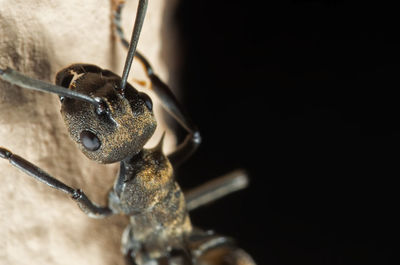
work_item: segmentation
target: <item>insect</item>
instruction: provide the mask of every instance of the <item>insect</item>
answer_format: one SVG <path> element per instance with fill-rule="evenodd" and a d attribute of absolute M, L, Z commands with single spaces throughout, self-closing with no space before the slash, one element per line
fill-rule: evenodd
<path fill-rule="evenodd" d="M 122 248 L 128 264 L 250 264 L 255 264 L 251 257 L 235 245 L 231 239 L 212 232 L 194 228 L 190 222 L 189 211 L 246 185 L 246 180 L 242 172 L 235 172 L 199 187 L 184 194 L 174 178 L 173 168 L 182 163 L 196 150 L 201 141 L 199 131 L 176 99 L 167 85 L 156 75 L 147 59 L 136 50 L 147 7 L 148 0 L 139 0 L 132 37 L 129 42 L 125 40 L 119 22 L 122 5 L 118 6 L 115 16 L 115 23 L 118 34 L 128 50 L 123 72 L 121 77 L 112 72 L 91 64 L 75 64 L 57 72 L 55 85 L 30 78 L 10 68 L 0 69 L 0 79 L 23 88 L 55 93 L 60 97 L 62 115 L 71 138 L 75 141 L 82 152 L 89 158 L 100 163 L 120 163 L 120 169 L 113 186 L 108 195 L 108 205 L 100 206 L 90 200 L 81 189 L 75 189 L 58 180 L 30 162 L 0 146 L 0 157 L 9 161 L 12 165 L 45 184 L 69 195 L 89 217 L 101 218 L 116 214 L 123 214 L 129 217 L 130 222 L 122 237 Z M 176 150 L 167 156 L 162 151 L 163 137 L 153 149 L 142 148 L 153 134 L 156 127 L 156 119 L 153 113 L 153 103 L 149 96 L 137 90 L 127 82 L 132 62 L 134 57 L 140 60 L 145 68 L 155 94 L 160 100 L 164 108 L 188 132 L 185 139 Z"/>

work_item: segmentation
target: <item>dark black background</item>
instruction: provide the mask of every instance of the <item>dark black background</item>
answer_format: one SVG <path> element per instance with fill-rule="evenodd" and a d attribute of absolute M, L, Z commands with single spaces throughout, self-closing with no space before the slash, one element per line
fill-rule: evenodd
<path fill-rule="evenodd" d="M 259 264 L 388 264 L 397 249 L 394 244 L 397 239 L 398 186 L 396 182 L 399 175 L 400 102 L 396 92 L 399 88 L 399 64 L 396 19 L 396 8 L 379 2 L 367 3 L 323 1 L 195 1 L 182 0 L 175 17 L 180 31 L 184 57 L 181 85 L 186 107 L 203 134 L 203 142 L 197 153 L 177 172 L 182 187 L 189 188 L 239 167 L 247 169 L 251 179 L 251 187 L 192 213 L 193 224 L 206 228 L 213 228 L 221 233 L 234 236 Z"/>

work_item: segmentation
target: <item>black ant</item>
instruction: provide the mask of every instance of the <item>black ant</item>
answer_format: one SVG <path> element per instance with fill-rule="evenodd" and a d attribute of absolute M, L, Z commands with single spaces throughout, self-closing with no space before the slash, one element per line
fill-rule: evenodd
<path fill-rule="evenodd" d="M 0 148 L 0 157 L 9 161 L 12 165 L 38 180 L 71 196 L 88 216 L 96 218 L 106 217 L 115 214 L 123 214 L 130 217 L 130 223 L 123 234 L 122 245 L 127 264 L 213 264 L 250 265 L 255 264 L 249 255 L 235 246 L 232 240 L 226 237 L 192 227 L 188 212 L 204 204 L 245 186 L 248 180 L 242 171 L 237 171 L 190 191 L 184 195 L 173 176 L 173 168 L 183 162 L 194 152 L 201 142 L 199 131 L 185 112 L 168 87 L 154 72 L 150 64 L 141 53 L 136 52 L 136 47 L 145 16 L 148 0 L 139 0 L 138 8 L 131 41 L 125 41 L 120 24 L 121 3 L 115 13 L 115 26 L 123 44 L 129 48 L 123 72 L 121 77 L 112 72 L 90 64 L 75 64 L 57 72 L 55 85 L 30 78 L 10 68 L 0 69 L 0 78 L 8 83 L 25 88 L 58 94 L 61 102 L 61 112 L 71 137 L 87 157 L 100 163 L 120 162 L 120 170 L 113 187 L 109 193 L 107 206 L 99 206 L 91 201 L 81 190 L 72 188 L 56 179 L 28 161 L 4 148 Z M 168 157 L 162 152 L 163 136 L 157 146 L 151 149 L 142 148 L 153 134 L 156 127 L 152 101 L 145 93 L 139 92 L 126 81 L 134 56 L 141 61 L 151 82 L 153 91 L 161 101 L 164 108 L 188 133 L 185 139 Z"/>

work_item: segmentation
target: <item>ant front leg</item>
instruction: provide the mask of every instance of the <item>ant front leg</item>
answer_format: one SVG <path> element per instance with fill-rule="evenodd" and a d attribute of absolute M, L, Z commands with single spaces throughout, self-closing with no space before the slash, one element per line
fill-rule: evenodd
<path fill-rule="evenodd" d="M 152 89 L 160 100 L 163 107 L 188 133 L 186 137 L 182 143 L 178 146 L 176 150 L 167 157 L 175 167 L 179 165 L 192 155 L 201 143 L 201 138 L 200 133 L 196 125 L 192 121 L 187 114 L 170 89 L 153 71 L 152 67 L 142 54 L 137 51 L 136 56 L 142 63 L 146 70 L 148 76 L 151 81 Z"/>
<path fill-rule="evenodd" d="M 152 89 L 160 100 L 160 102 L 164 109 L 188 132 L 188 134 L 182 143 L 178 146 L 176 150 L 167 157 L 175 168 L 182 163 L 193 154 L 200 144 L 201 142 L 201 138 L 200 133 L 197 128 L 176 98 L 169 87 L 157 76 L 148 60 L 138 51 L 136 51 L 134 56 L 141 62 L 145 70 L 146 74 L 150 80 Z M 125 38 L 121 23 L 121 14 L 124 4 L 123 0 L 116 5 L 114 12 L 114 24 L 116 31 L 116 33 L 120 39 L 123 46 L 129 49 L 129 41 Z"/>
<path fill-rule="evenodd" d="M 14 154 L 8 150 L 0 147 L 0 157 L 9 161 L 11 165 L 19 169 L 25 173 L 55 189 L 59 190 L 70 195 L 77 203 L 81 210 L 86 213 L 89 217 L 96 218 L 100 218 L 108 216 L 114 213 L 112 211 L 109 207 L 101 207 L 97 205 L 90 201 L 88 197 L 79 189 L 74 189 L 61 182 L 50 175 L 49 174 L 30 162 L 19 156 Z"/>

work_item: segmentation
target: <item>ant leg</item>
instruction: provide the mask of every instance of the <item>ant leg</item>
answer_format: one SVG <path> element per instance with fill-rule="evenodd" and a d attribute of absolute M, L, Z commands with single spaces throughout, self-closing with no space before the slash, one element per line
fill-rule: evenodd
<path fill-rule="evenodd" d="M 175 97 L 170 89 L 151 69 L 147 67 L 147 74 L 151 81 L 152 89 L 160 100 L 161 104 L 168 113 L 185 129 L 188 133 L 183 142 L 179 144 L 176 150 L 172 153 L 168 155 L 168 158 L 171 162 L 173 166 L 177 167 L 193 154 L 196 149 L 197 149 L 201 142 L 201 137 L 197 127 L 194 124 Z M 140 53 L 137 53 L 137 57 L 142 61 L 144 66 L 149 65 L 147 61 Z"/>
<path fill-rule="evenodd" d="M 159 265 L 170 265 L 172 264 L 177 265 L 175 264 L 184 265 L 193 265 L 197 264 L 189 251 L 185 249 L 172 249 L 168 254 L 160 258 L 156 259 L 156 264 Z"/>
<path fill-rule="evenodd" d="M 125 4 L 125 1 L 120 1 L 117 3 L 114 2 L 112 9 L 116 9 L 113 12 L 113 22 L 115 26 L 116 30 L 116 32 L 122 43 L 124 47 L 129 48 L 129 41 L 126 39 L 125 38 L 123 30 L 121 24 L 121 11 Z"/>
<path fill-rule="evenodd" d="M 70 187 L 58 180 L 53 177 L 35 165 L 26 160 L 20 156 L 16 155 L 4 148 L 0 147 L 0 157 L 9 161 L 11 165 L 12 165 L 39 181 L 44 183 L 53 188 L 61 191 L 68 194 L 75 200 L 82 211 L 86 213 L 89 217 L 96 218 L 100 218 L 108 216 L 114 213 L 112 211 L 109 207 L 102 207 L 98 206 L 89 200 L 89 198 L 79 189 L 74 189 Z"/>
<path fill-rule="evenodd" d="M 239 248 L 232 245 L 223 245 L 213 248 L 209 249 L 202 254 L 198 259 L 201 264 L 214 264 L 235 265 L 256 265 L 255 261 L 254 261 L 250 255 L 243 250 Z"/>
<path fill-rule="evenodd" d="M 187 243 L 191 251 L 195 257 L 199 264 L 214 264 L 237 265 L 257 265 L 248 253 L 237 247 L 233 239 L 221 235 L 215 234 L 210 231 L 206 232 L 199 230 L 195 230 L 193 234 L 189 237 Z"/>
<path fill-rule="evenodd" d="M 134 255 L 132 255 L 134 251 L 135 250 L 130 249 L 132 250 L 129 250 L 125 256 L 125 261 L 127 265 L 137 265 L 137 264 L 134 259 Z"/>
<path fill-rule="evenodd" d="M 236 170 L 216 179 L 210 181 L 185 193 L 186 205 L 187 210 L 190 211 L 195 209 L 208 203 L 212 202 L 233 192 L 246 188 L 248 185 L 248 177 L 245 171 L 241 170 Z"/>
<path fill-rule="evenodd" d="M 195 259 L 199 259 L 203 254 L 213 249 L 220 248 L 221 246 L 225 246 L 234 245 L 234 241 L 230 238 L 216 234 L 212 231 L 193 230 L 195 231 L 192 234 L 187 240 L 187 244 L 191 252 Z"/>
<path fill-rule="evenodd" d="M 173 153 L 168 156 L 169 159 L 174 166 L 175 167 L 183 162 L 197 149 L 201 142 L 201 137 L 198 130 L 176 98 L 169 87 L 155 74 L 151 65 L 145 57 L 138 51 L 136 51 L 135 56 L 142 64 L 145 69 L 146 73 L 150 80 L 152 85 L 152 89 L 160 100 L 163 107 L 188 133 L 188 134 L 184 140 Z M 121 12 L 123 7 L 123 3 L 119 3 L 114 12 L 114 21 L 116 32 L 120 39 L 123 45 L 127 48 L 129 47 L 129 42 L 125 39 L 122 27 L 121 26 Z"/>

